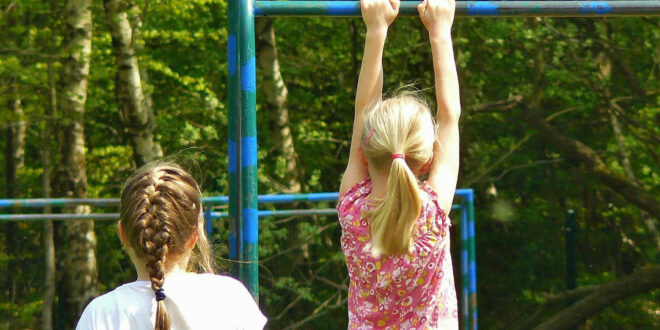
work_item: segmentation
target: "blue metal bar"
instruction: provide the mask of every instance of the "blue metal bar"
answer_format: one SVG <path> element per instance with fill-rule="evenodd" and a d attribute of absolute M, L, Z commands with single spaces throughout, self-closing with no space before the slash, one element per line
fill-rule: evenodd
<path fill-rule="evenodd" d="M 487 17 L 509 17 L 532 16 L 563 17 L 580 17 L 635 16 L 660 16 L 660 1 L 635 1 L 625 0 L 623 1 L 456 1 L 456 16 Z M 255 1 L 255 8 L 254 15 L 259 16 L 339 16 L 348 17 L 361 15 L 359 1 Z M 418 16 L 416 7 L 420 1 L 401 1 L 399 16 Z"/>
<path fill-rule="evenodd" d="M 324 216 L 329 216 L 336 215 L 337 213 L 336 209 L 332 208 L 333 209 L 319 209 L 297 210 L 258 210 L 258 217 L 260 218 L 272 216 L 311 216 L 315 215 Z M 211 219 L 226 218 L 229 214 L 226 212 L 211 212 Z"/>
<path fill-rule="evenodd" d="M 203 213 L 204 217 L 206 234 L 209 239 L 212 237 L 213 232 L 212 219 L 211 215 L 212 213 L 212 209 L 210 208 L 206 208 Z"/>
<path fill-rule="evenodd" d="M 117 198 L 101 198 L 97 199 L 87 198 L 83 198 L 79 199 L 75 198 L 37 198 L 33 199 L 0 199 L 0 208 L 7 207 L 42 207 L 51 206 L 55 207 L 62 206 L 82 205 L 103 206 L 114 206 L 119 205 L 120 200 Z"/>
<path fill-rule="evenodd" d="M 119 220 L 119 213 L 103 213 L 81 214 L 39 214 L 0 214 L 0 221 L 20 221 L 43 220 L 62 220 L 85 219 L 108 220 Z M 277 216 L 293 216 L 316 215 L 337 215 L 336 209 L 332 208 L 328 209 L 310 209 L 288 210 L 258 210 L 258 217 Z M 228 212 L 212 212 L 210 208 L 207 208 L 204 213 L 206 224 L 206 231 L 210 238 L 212 231 L 212 226 L 211 219 L 224 218 L 229 216 Z M 460 204 L 453 204 L 451 210 L 458 211 L 462 211 L 464 207 Z"/>
<path fill-rule="evenodd" d="M 460 256 L 461 264 L 461 292 L 460 307 L 462 318 L 463 329 L 469 329 L 469 291 L 468 287 L 469 275 L 469 268 L 468 233 L 468 215 L 465 211 L 467 199 L 464 199 L 462 205 L 462 211 L 460 215 L 460 222 L 461 226 L 460 230 L 461 242 L 461 252 Z"/>
<path fill-rule="evenodd" d="M 36 198 L 34 199 L 0 199 L 0 208 L 7 207 L 20 207 L 29 208 L 51 206 L 65 206 L 80 205 L 103 206 L 118 206 L 120 201 L 118 198 L 100 198 L 96 199 L 88 198 L 84 199 L 66 198 Z M 277 204 L 277 203 L 308 202 L 330 202 L 337 201 L 338 197 L 338 192 L 322 192 L 318 193 L 298 194 L 284 194 L 258 195 L 258 204 L 270 203 Z M 202 199 L 203 204 L 208 205 L 224 205 L 228 204 L 229 200 L 228 196 L 212 196 L 203 198 Z M 471 194 L 471 189 L 457 189 L 455 195 L 461 198 L 465 198 Z"/>
<path fill-rule="evenodd" d="M 119 213 L 93 213 L 91 214 L 0 214 L 0 221 L 23 221 L 46 220 L 86 220 L 90 219 L 97 220 L 112 220 L 119 221 Z"/>
<path fill-rule="evenodd" d="M 476 286 L 477 280 L 476 272 L 477 268 L 476 263 L 476 238 L 474 208 L 474 195 L 472 189 L 470 189 L 469 194 L 464 199 L 464 203 L 465 207 L 462 213 L 467 215 L 468 226 L 467 230 L 468 234 L 468 274 L 469 278 L 468 285 L 468 294 L 469 316 L 470 322 L 469 329 L 475 330 L 478 328 L 477 323 L 477 290 Z"/>

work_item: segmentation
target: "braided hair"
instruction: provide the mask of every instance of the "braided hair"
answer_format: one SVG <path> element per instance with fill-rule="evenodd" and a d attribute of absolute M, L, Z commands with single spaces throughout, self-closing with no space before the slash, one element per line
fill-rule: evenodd
<path fill-rule="evenodd" d="M 200 265 L 206 271 L 212 271 L 210 260 L 210 248 L 204 232 L 200 190 L 193 177 L 176 164 L 158 162 L 148 164 L 140 168 L 129 178 L 122 191 L 120 209 L 120 219 L 126 235 L 127 242 L 134 250 L 137 258 L 145 264 L 157 304 L 155 330 L 170 329 L 171 321 L 164 302 L 166 296 L 163 287 L 167 267 L 175 262 L 177 258 L 187 252 L 187 244 L 196 232 L 198 236 L 197 246 L 200 251 Z"/>

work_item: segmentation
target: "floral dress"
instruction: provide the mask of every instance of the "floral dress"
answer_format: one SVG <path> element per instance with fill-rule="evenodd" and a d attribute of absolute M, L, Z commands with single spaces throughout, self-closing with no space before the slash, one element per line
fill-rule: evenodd
<path fill-rule="evenodd" d="M 414 247 L 408 254 L 397 256 L 386 256 L 374 257 L 371 252 L 369 220 L 361 217 L 362 212 L 371 208 L 368 204 L 368 197 L 372 189 L 371 179 L 367 178 L 340 196 L 337 207 L 342 230 L 341 245 L 345 256 L 350 279 L 348 303 L 349 311 L 349 329 L 458 329 L 458 319 L 457 302 L 453 276 L 449 234 L 450 221 L 437 202 L 437 195 L 425 181 L 420 185 L 423 204 L 414 239 Z"/>

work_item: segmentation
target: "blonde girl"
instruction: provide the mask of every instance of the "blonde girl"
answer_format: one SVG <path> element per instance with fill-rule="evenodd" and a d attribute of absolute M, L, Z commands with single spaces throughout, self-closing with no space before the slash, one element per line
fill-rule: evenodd
<path fill-rule="evenodd" d="M 239 281 L 212 273 L 209 244 L 205 235 L 200 190 L 192 176 L 175 164 L 163 163 L 151 163 L 140 168 L 129 178 L 122 191 L 118 229 L 120 239 L 136 269 L 137 281 L 125 284 L 93 300 L 85 309 L 77 325 L 77 329 L 263 329 L 266 320 L 247 290 Z M 200 274 L 189 272 L 196 262 L 205 273 Z M 195 247 L 198 255 L 193 257 Z M 198 261 L 192 262 L 191 256 Z"/>
<path fill-rule="evenodd" d="M 428 31 L 431 43 L 437 104 L 435 122 L 427 106 L 418 98 L 404 93 L 382 101 L 383 72 L 382 57 L 388 27 L 398 14 L 399 0 L 361 0 L 362 15 L 367 28 L 364 54 L 356 93 L 354 125 L 348 164 L 340 186 L 340 198 L 337 206 L 342 230 L 342 249 L 345 255 L 350 278 L 349 295 L 349 329 L 395 328 L 408 329 L 458 329 L 456 297 L 449 246 L 449 214 L 456 185 L 458 169 L 460 104 L 457 74 L 454 61 L 451 34 L 455 5 L 453 0 L 425 0 L 417 7 L 421 18 Z M 428 180 L 420 182 L 417 177 L 428 174 Z"/>

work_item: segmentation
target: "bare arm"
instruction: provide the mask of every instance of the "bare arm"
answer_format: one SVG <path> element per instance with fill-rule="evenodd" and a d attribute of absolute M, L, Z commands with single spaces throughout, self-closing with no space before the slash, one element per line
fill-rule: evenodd
<path fill-rule="evenodd" d="M 446 213 L 450 211 L 455 191 L 459 165 L 459 131 L 458 122 L 461 110 L 458 79 L 454 57 L 451 35 L 451 26 L 453 22 L 455 4 L 454 0 L 425 0 L 418 8 L 421 18 L 428 30 L 432 49 L 436 98 L 438 107 L 436 117 L 437 128 L 434 149 L 435 157 L 430 168 L 428 182 L 438 195 L 440 205 Z"/>
<path fill-rule="evenodd" d="M 388 28 L 398 13 L 399 5 L 399 0 L 361 0 L 362 13 L 367 29 L 364 52 L 362 62 L 356 93 L 354 120 L 348 164 L 341 183 L 339 193 L 342 194 L 368 175 L 367 167 L 362 160 L 358 149 L 360 145 L 360 136 L 363 124 L 363 115 L 367 107 L 382 99 L 383 79 L 382 57 Z"/>

